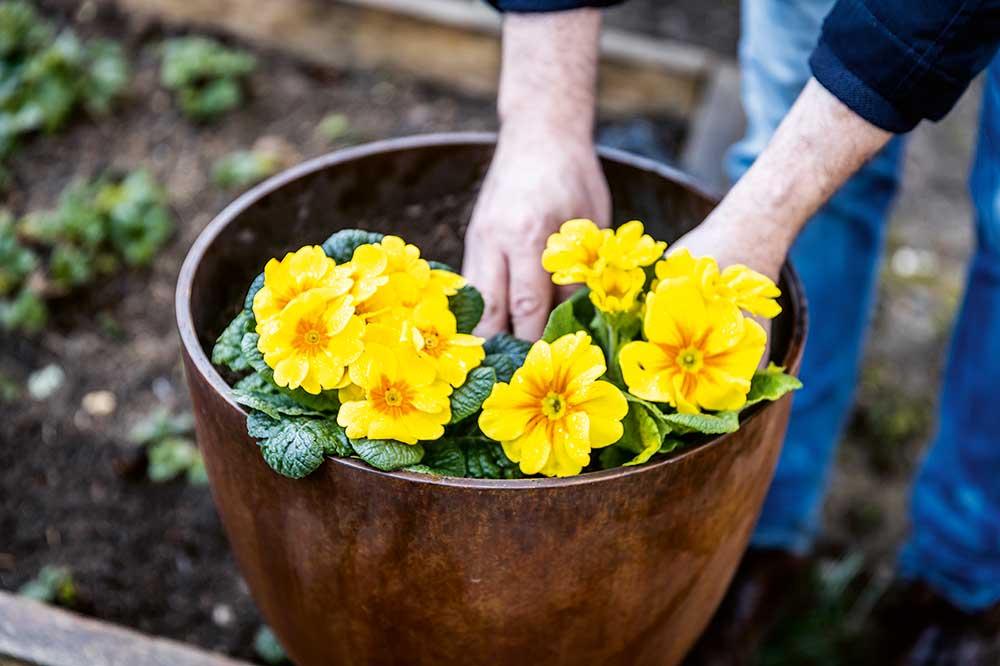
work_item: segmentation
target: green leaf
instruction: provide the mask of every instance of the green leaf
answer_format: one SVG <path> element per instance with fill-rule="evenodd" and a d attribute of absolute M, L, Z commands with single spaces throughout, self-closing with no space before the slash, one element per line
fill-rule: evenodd
<path fill-rule="evenodd" d="M 28 335 L 37 333 L 44 329 L 48 320 L 48 310 L 44 302 L 26 285 L 13 300 L 0 300 L 0 331 L 18 331 Z"/>
<path fill-rule="evenodd" d="M 523 478 L 518 465 L 507 457 L 500 443 L 489 439 L 482 435 L 455 438 L 451 440 L 461 448 L 466 457 L 466 477 L 471 478 L 477 478 L 482 479 Z"/>
<path fill-rule="evenodd" d="M 251 312 L 243 310 L 235 317 L 218 338 L 212 352 L 212 364 L 228 366 L 233 372 L 242 372 L 250 368 L 248 363 L 242 352 L 242 341 L 245 334 L 252 331 L 254 326 L 254 319 Z"/>
<path fill-rule="evenodd" d="M 799 379 L 784 372 L 783 368 L 771 363 L 766 370 L 756 372 L 752 379 L 751 386 L 744 409 L 763 401 L 775 401 L 792 391 L 802 388 L 802 384 Z"/>
<path fill-rule="evenodd" d="M 640 464 L 646 461 L 659 450 L 664 437 L 657 422 L 646 407 L 635 403 L 629 403 L 629 411 L 623 424 L 625 432 L 618 444 L 638 454 L 629 464 Z"/>
<path fill-rule="evenodd" d="M 468 375 L 465 383 L 460 387 L 454 390 L 450 398 L 452 415 L 450 423 L 457 423 L 478 412 L 490 393 L 497 380 L 495 371 L 492 367 L 480 366 L 471 371 Z"/>
<path fill-rule="evenodd" d="M 254 298 L 259 290 L 264 287 L 265 279 L 265 275 L 262 271 L 252 282 L 250 287 L 244 300 L 244 309 L 253 313 L 253 304 Z"/>
<path fill-rule="evenodd" d="M 248 434 L 257 439 L 264 459 L 270 467 L 280 474 L 292 478 L 302 478 L 312 473 L 322 464 L 325 455 L 342 451 L 344 436 L 343 429 L 331 419 L 318 419 L 302 416 L 283 416 L 277 420 L 255 410 L 248 417 Z"/>
<path fill-rule="evenodd" d="M 257 632 L 254 638 L 254 649 L 256 654 L 262 661 L 270 666 L 278 666 L 288 663 L 287 655 L 270 628 L 266 626 L 262 626 Z"/>
<path fill-rule="evenodd" d="M 379 243 L 385 235 L 379 233 L 358 229 L 344 229 L 333 234 L 321 245 L 327 255 L 335 260 L 337 264 L 346 263 L 352 259 L 355 249 L 361 245 Z"/>
<path fill-rule="evenodd" d="M 50 255 L 48 268 L 50 280 L 57 289 L 67 290 L 86 284 L 94 278 L 96 273 L 95 258 L 91 253 L 72 245 L 64 244 L 58 244 Z"/>
<path fill-rule="evenodd" d="M 424 447 L 420 444 L 410 445 L 392 440 L 380 440 L 358 439 L 351 441 L 355 452 L 361 459 L 373 467 L 383 471 L 392 471 L 421 463 L 425 453 Z"/>
<path fill-rule="evenodd" d="M 329 142 L 333 142 L 346 137 L 350 132 L 350 121 L 347 115 L 343 113 L 331 113 L 323 118 L 316 127 L 316 133 Z"/>
<path fill-rule="evenodd" d="M 191 434 L 194 429 L 193 416 L 188 412 L 173 414 L 167 407 L 159 407 L 146 416 L 129 431 L 128 439 L 135 444 L 145 446 L 167 438 L 178 437 Z"/>
<path fill-rule="evenodd" d="M 442 476 L 459 477 L 465 477 L 467 472 L 465 455 L 458 443 L 452 440 L 440 440 L 433 442 L 424 443 L 425 454 L 421 464 L 403 468 L 409 471 L 418 471 L 424 473 Z M 423 469 L 413 469 L 419 466 Z"/>
<path fill-rule="evenodd" d="M 551 313 L 542 335 L 542 340 L 549 343 L 553 342 L 562 336 L 586 329 L 584 325 L 577 319 L 574 313 L 574 302 L 567 300 L 557 306 Z"/>
<path fill-rule="evenodd" d="M 243 337 L 241 344 L 241 351 L 249 366 L 277 391 L 289 396 L 300 404 L 315 410 L 326 412 L 335 412 L 339 410 L 340 404 L 337 390 L 324 391 L 319 394 L 311 394 L 300 388 L 292 389 L 276 386 L 273 379 L 273 371 L 267 364 L 257 346 L 259 338 L 258 334 L 254 332 L 247 332 Z"/>
<path fill-rule="evenodd" d="M 0 210 L 0 296 L 4 296 L 16 290 L 38 265 L 38 260 L 34 252 L 20 242 L 17 236 L 13 218 L 7 211 Z"/>
<path fill-rule="evenodd" d="M 484 350 L 487 355 L 500 354 L 504 354 L 511 358 L 517 368 L 522 366 L 532 343 L 515 337 L 507 333 L 499 333 L 488 339 L 484 345 Z"/>
<path fill-rule="evenodd" d="M 724 434 L 735 432 L 739 427 L 738 413 L 734 411 L 726 411 L 715 414 L 689 414 L 675 413 L 663 415 L 663 420 L 669 424 L 675 433 L 682 434 L 695 432 L 706 434 Z"/>
<path fill-rule="evenodd" d="M 459 333 L 471 333 L 481 320 L 485 307 L 483 298 L 479 291 L 467 284 L 456 293 L 448 298 L 449 308 L 456 317 L 457 329 Z"/>
<path fill-rule="evenodd" d="M 104 185 L 97 194 L 97 203 L 107 213 L 110 242 L 114 248 L 127 264 L 135 266 L 147 265 L 151 262 L 173 231 L 173 224 L 167 204 L 167 197 L 165 192 L 148 172 L 140 170 L 129 173 L 120 183 Z"/>
<path fill-rule="evenodd" d="M 492 367 L 496 374 L 496 380 L 502 382 L 510 382 L 514 373 L 519 366 L 516 363 L 512 356 L 500 353 L 486 355 L 481 366 L 488 367 Z"/>
<path fill-rule="evenodd" d="M 659 454 L 664 454 L 669 453 L 686 444 L 683 440 L 673 437 L 667 437 L 663 442 L 659 450 Z"/>
<path fill-rule="evenodd" d="M 148 455 L 149 461 L 147 471 L 150 481 L 159 482 L 169 481 L 186 472 L 199 462 L 200 455 L 194 443 L 184 437 L 167 437 L 148 446 Z"/>
<path fill-rule="evenodd" d="M 635 453 L 627 449 L 617 445 L 612 445 L 601 449 L 599 457 L 599 464 L 602 469 L 610 469 L 623 466 L 629 461 L 635 459 Z"/>
<path fill-rule="evenodd" d="M 212 179 L 217 186 L 224 188 L 244 188 L 257 183 L 274 174 L 280 169 L 281 161 L 277 155 L 263 150 L 243 150 L 231 153 L 219 159 L 213 166 Z"/>
<path fill-rule="evenodd" d="M 38 572 L 35 578 L 31 579 L 18 589 L 18 595 L 45 603 L 55 603 L 65 606 L 72 606 L 77 598 L 77 586 L 70 570 L 66 567 L 46 565 Z"/>
<path fill-rule="evenodd" d="M 275 419 L 280 419 L 283 415 L 296 416 L 323 416 L 322 412 L 310 408 L 300 404 L 284 393 L 277 393 L 250 391 L 233 388 L 232 393 L 235 400 L 240 404 L 264 413 Z"/>

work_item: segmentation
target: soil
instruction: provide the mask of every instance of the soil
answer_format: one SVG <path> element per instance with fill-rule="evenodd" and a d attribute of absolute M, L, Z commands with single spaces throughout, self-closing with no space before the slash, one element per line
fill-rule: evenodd
<path fill-rule="evenodd" d="M 229 551 L 208 490 L 181 480 L 156 485 L 146 478 L 144 455 L 127 441 L 128 430 L 155 410 L 165 408 L 181 413 L 188 409 L 173 312 L 173 290 L 184 253 L 211 218 L 239 193 L 211 186 L 211 165 L 222 156 L 251 146 L 263 136 L 282 144 L 293 162 L 371 139 L 436 131 L 494 129 L 493 101 L 468 97 L 383 72 L 332 70 L 304 64 L 277 53 L 255 50 L 259 64 L 251 80 L 249 102 L 214 124 L 198 125 L 181 116 L 170 95 L 158 86 L 158 43 L 169 34 L 156 24 L 138 22 L 107 5 L 60 0 L 36 2 L 48 17 L 85 35 L 121 40 L 134 70 L 127 97 L 106 119 L 79 119 L 59 134 L 26 139 L 12 160 L 13 185 L 3 204 L 17 214 L 53 207 L 61 190 L 76 178 L 91 178 L 107 170 L 149 169 L 168 190 L 178 228 L 172 240 L 149 270 L 127 272 L 52 304 L 51 325 L 36 339 L 0 335 L 0 377 L 22 387 L 21 396 L 4 405 L 0 426 L 0 589 L 16 590 L 46 565 L 68 566 L 79 589 L 75 609 L 105 620 L 253 660 L 252 639 L 261 621 Z M 31 372 L 55 363 L 65 371 L 66 383 L 48 400 L 34 402 L 23 389 Z M 315 132 L 320 120 L 333 112 L 346 114 L 350 126 L 344 138 L 331 143 Z M 83 396 L 99 389 L 113 392 L 117 407 L 107 416 L 93 416 L 82 407 Z M 654 123 L 665 154 L 675 155 L 684 126 L 658 118 Z M 458 236 L 415 239 L 445 255 L 460 248 Z M 396 232 L 422 210 L 401 211 Z"/>

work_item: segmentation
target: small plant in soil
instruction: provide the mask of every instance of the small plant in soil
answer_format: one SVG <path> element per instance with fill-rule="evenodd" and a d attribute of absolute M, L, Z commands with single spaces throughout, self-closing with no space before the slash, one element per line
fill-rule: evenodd
<path fill-rule="evenodd" d="M 176 94 L 179 105 L 184 114 L 195 120 L 204 121 L 211 120 L 239 106 L 243 99 L 245 81 L 256 65 L 255 57 L 244 51 L 228 48 L 216 40 L 199 36 L 191 36 L 169 40 L 163 44 L 160 76 L 161 84 Z"/>
<path fill-rule="evenodd" d="M 5 159 L 13 153 L 19 136 L 36 131 L 53 132 L 61 128 L 76 110 L 83 109 L 94 115 L 105 114 L 128 81 L 128 68 L 119 46 L 111 42 L 98 40 L 82 41 L 70 31 L 57 32 L 53 26 L 39 16 L 30 3 L 19 0 L 0 1 L 0 159 Z"/>
<path fill-rule="evenodd" d="M 721 271 L 710 257 L 695 258 L 683 250 L 662 258 L 667 245 L 644 234 L 643 224 L 631 221 L 615 231 L 598 229 L 590 220 L 571 220 L 550 238 L 542 262 L 557 284 L 582 284 L 574 296 L 553 310 L 541 340 L 531 343 L 502 333 L 488 340 L 472 335 L 485 307 L 481 295 L 449 267 L 422 259 L 419 249 L 399 238 L 360 230 L 341 230 L 320 246 L 308 246 L 269 262 L 251 286 L 240 313 L 217 339 L 212 361 L 234 372 L 233 396 L 250 409 L 247 432 L 258 441 L 265 461 L 277 472 L 296 479 L 314 472 L 327 456 L 354 456 L 379 469 L 473 478 L 515 478 L 525 476 L 568 476 L 611 467 L 643 464 L 656 455 L 740 428 L 740 413 L 758 402 L 778 399 L 801 384 L 776 366 L 757 371 L 766 347 L 766 330 L 748 314 L 771 319 L 779 314 L 778 289 L 767 277 L 738 266 Z"/>
<path fill-rule="evenodd" d="M 50 566 L 44 566 L 35 577 L 24 584 L 18 591 L 20 595 L 34 600 L 71 608 L 76 604 L 78 595 L 78 588 L 70 570 L 66 567 Z"/>
<path fill-rule="evenodd" d="M 192 485 L 205 485 L 207 481 L 203 458 L 191 438 L 193 431 L 193 421 L 189 413 L 172 414 L 168 409 L 158 409 L 136 425 L 129 434 L 129 440 L 134 444 L 145 448 L 148 461 L 146 471 L 148 478 L 154 482 L 166 482 L 182 476 Z"/>
<path fill-rule="evenodd" d="M 34 333 L 44 327 L 46 319 L 46 299 L 64 295 L 118 270 L 121 266 L 136 267 L 148 265 L 172 233 L 173 226 L 165 192 L 146 171 L 135 171 L 120 177 L 105 176 L 93 181 L 75 183 L 64 190 L 55 210 L 30 213 L 17 223 L 9 214 L 0 214 L 0 258 L 5 259 L 0 270 L 0 330 Z"/>

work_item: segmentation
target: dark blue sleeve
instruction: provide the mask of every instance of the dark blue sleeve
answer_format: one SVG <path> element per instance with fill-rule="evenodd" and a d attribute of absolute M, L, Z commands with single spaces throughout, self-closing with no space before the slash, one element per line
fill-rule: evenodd
<path fill-rule="evenodd" d="M 619 4 L 625 0 L 486 0 L 498 10 L 506 12 L 547 12 L 560 11 L 590 7 L 606 7 Z"/>
<path fill-rule="evenodd" d="M 951 110 L 973 79 L 995 57 L 1000 39 L 1000 0 L 839 0 L 825 20 L 819 42 L 810 60 L 813 75 L 826 88 L 866 120 L 888 131 L 899 133 L 908 131 L 924 119 L 939 120 Z"/>

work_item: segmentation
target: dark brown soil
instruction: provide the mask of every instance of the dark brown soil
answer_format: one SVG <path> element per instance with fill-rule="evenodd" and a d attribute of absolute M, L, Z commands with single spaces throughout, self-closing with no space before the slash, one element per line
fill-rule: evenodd
<path fill-rule="evenodd" d="M 180 366 L 173 310 L 173 289 L 183 255 L 203 226 L 238 193 L 220 191 L 209 183 L 213 161 L 269 135 L 285 143 L 296 160 L 363 140 L 433 131 L 492 129 L 495 123 L 492 101 L 473 99 L 380 72 L 347 72 L 306 66 L 275 53 L 257 51 L 259 65 L 251 80 L 252 97 L 245 107 L 210 125 L 195 125 L 178 113 L 170 96 L 158 87 L 156 46 L 165 35 L 156 25 L 139 24 L 103 6 L 96 16 L 84 16 L 72 0 L 48 0 L 40 4 L 48 15 L 86 35 L 113 37 L 125 42 L 134 72 L 127 99 L 108 119 L 80 119 L 59 135 L 25 140 L 12 162 L 14 184 L 4 204 L 18 214 L 54 206 L 59 192 L 75 178 L 93 177 L 106 169 L 147 168 L 167 187 L 179 230 L 149 270 L 130 272 L 55 303 L 50 328 L 35 340 L 0 335 L 0 374 L 23 386 L 31 372 L 54 362 L 65 370 L 66 382 L 51 399 L 38 403 L 25 395 L 0 407 L 0 589 L 15 590 L 46 565 L 68 566 L 79 587 L 78 610 L 106 620 L 252 659 L 251 638 L 261 622 L 229 551 L 208 490 L 179 481 L 156 485 L 145 478 L 142 456 L 126 442 L 129 428 L 158 407 L 186 411 L 187 397 Z M 331 145 L 315 132 L 318 121 L 331 112 L 344 113 L 350 120 L 349 136 Z M 117 409 L 109 416 L 93 417 L 80 405 L 85 393 L 110 389 L 117 399 Z M 425 240 L 442 255 L 458 248 L 458 236 Z M 427 211 L 400 211 L 397 230 Z M 675 149 L 679 133 L 675 124 L 667 130 L 669 149 Z"/>
<path fill-rule="evenodd" d="M 608 10 L 607 23 L 612 26 L 619 27 L 657 37 L 664 37 L 705 47 L 718 53 L 735 56 L 738 42 L 739 26 L 739 0 L 631 0 L 622 6 Z"/>

